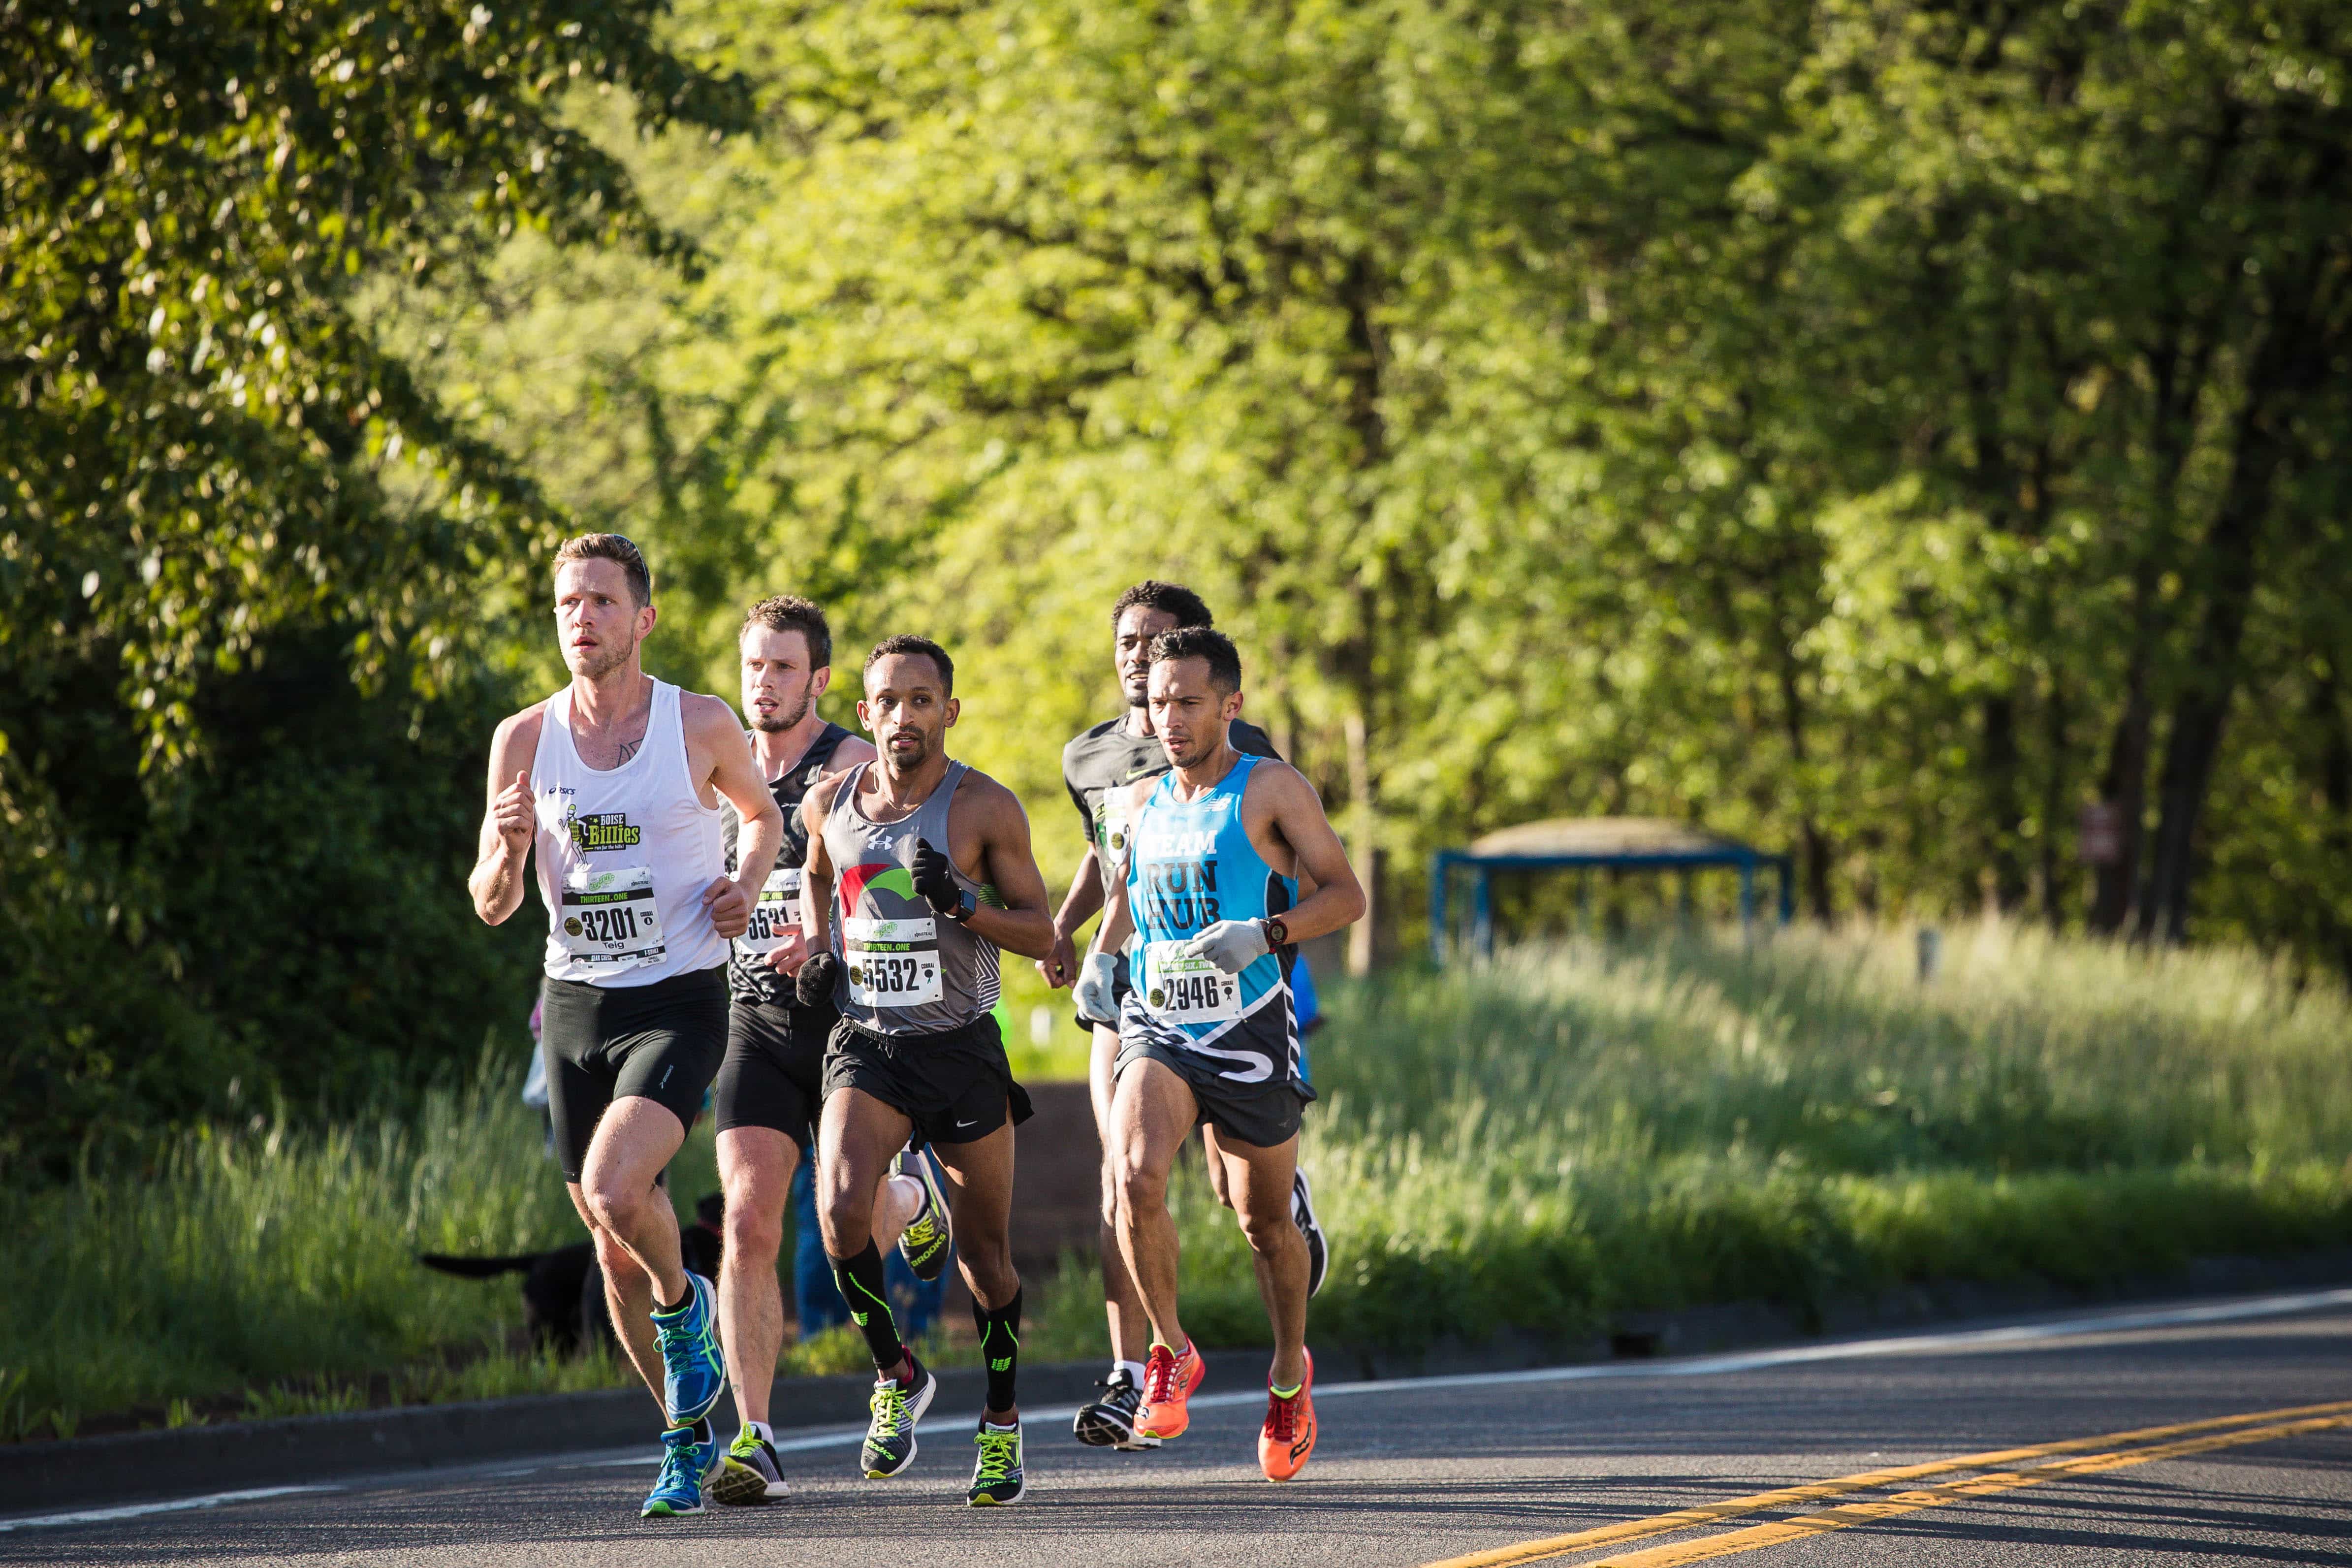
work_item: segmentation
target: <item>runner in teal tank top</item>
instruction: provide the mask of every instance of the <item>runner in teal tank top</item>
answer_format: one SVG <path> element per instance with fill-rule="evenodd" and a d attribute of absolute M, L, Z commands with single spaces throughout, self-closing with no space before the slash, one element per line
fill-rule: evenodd
<path fill-rule="evenodd" d="M 1188 1402 L 1205 1372 L 1178 1318 L 1178 1237 L 1165 1196 L 1175 1157 L 1197 1123 L 1213 1125 L 1223 1182 L 1255 1258 L 1276 1344 L 1257 1455 L 1268 1479 L 1289 1480 L 1308 1460 L 1317 1435 L 1305 1332 L 1308 1293 L 1307 1243 L 1289 1216 L 1301 1113 L 1313 1093 L 1303 1079 L 1288 979 L 1297 942 L 1339 930 L 1362 916 L 1365 897 L 1311 785 L 1285 762 L 1237 753 L 1228 732 L 1242 710 L 1240 661 L 1231 642 L 1213 629 L 1187 627 L 1164 634 L 1153 644 L 1149 690 L 1152 721 L 1172 768 L 1162 779 L 1132 787 L 1129 856 L 1075 990 L 1087 1016 L 1108 1016 L 1118 971 L 1114 956 L 1136 938 L 1134 986 L 1118 1007 L 1119 1038 L 1110 1131 L 1115 1232 L 1154 1332 L 1135 1432 L 1165 1442 L 1189 1429 Z"/>
<path fill-rule="evenodd" d="M 1254 922 L 1287 914 L 1297 902 L 1297 880 L 1271 868 L 1250 841 L 1241 813 L 1248 783 L 1262 758 L 1241 754 L 1226 774 L 1192 800 L 1177 799 L 1172 773 L 1159 779 L 1137 816 L 1126 880 L 1127 903 L 1137 931 L 1139 979 L 1123 1003 L 1121 1037 L 1156 1040 L 1208 1058 L 1219 1078 L 1235 1084 L 1289 1086 L 1302 1102 L 1314 1097 L 1300 1070 L 1300 1047 L 1288 982 L 1296 947 L 1271 948 L 1232 975 L 1189 950 L 1193 941 L 1220 921 Z"/>

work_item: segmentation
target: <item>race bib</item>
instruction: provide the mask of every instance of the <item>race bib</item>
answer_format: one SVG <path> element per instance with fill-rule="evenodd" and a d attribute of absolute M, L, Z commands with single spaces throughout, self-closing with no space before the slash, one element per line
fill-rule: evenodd
<path fill-rule="evenodd" d="M 1183 940 L 1148 942 L 1144 950 L 1144 1001 L 1155 1016 L 1167 1023 L 1181 1025 L 1204 1024 L 1234 1020 L 1241 1017 L 1242 1005 L 1238 978 L 1222 972 L 1210 959 L 1186 955 Z"/>
<path fill-rule="evenodd" d="M 1098 810 L 1098 843 L 1105 863 L 1123 868 L 1129 846 L 1131 801 L 1126 788 L 1115 788 L 1105 795 Z"/>
<path fill-rule="evenodd" d="M 562 894 L 560 928 L 564 946 L 573 961 L 623 969 L 662 957 L 667 948 L 649 868 L 641 867 L 579 868 L 568 873 Z"/>
<path fill-rule="evenodd" d="M 849 917 L 843 921 L 844 953 L 850 999 L 854 1005 L 875 1008 L 903 1008 L 940 1002 L 943 993 L 935 920 L 929 917 L 897 920 Z"/>
<path fill-rule="evenodd" d="M 745 931 L 734 941 L 738 951 L 751 957 L 761 957 L 782 946 L 801 927 L 802 868 L 777 868 L 771 869 Z"/>

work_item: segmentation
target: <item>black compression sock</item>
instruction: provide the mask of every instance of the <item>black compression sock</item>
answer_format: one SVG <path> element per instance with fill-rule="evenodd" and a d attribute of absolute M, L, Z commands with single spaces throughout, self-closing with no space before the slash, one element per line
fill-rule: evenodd
<path fill-rule="evenodd" d="M 896 1376 L 906 1368 L 908 1358 L 887 1301 L 884 1266 L 878 1250 L 870 1237 L 858 1254 L 847 1259 L 831 1258 L 837 1283 L 854 1321 L 864 1333 L 878 1372 Z"/>
<path fill-rule="evenodd" d="M 1022 1310 L 1022 1293 L 1018 1287 L 1006 1305 L 997 1310 L 983 1309 L 974 1298 L 972 1310 L 986 1363 L 988 1409 L 994 1412 L 1014 1408 L 1017 1369 L 1018 1333 Z"/>

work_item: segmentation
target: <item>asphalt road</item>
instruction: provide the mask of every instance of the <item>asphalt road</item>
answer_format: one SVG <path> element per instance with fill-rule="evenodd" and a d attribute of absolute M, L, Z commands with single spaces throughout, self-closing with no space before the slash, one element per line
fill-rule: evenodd
<path fill-rule="evenodd" d="M 1030 1495 L 1009 1510 L 964 1509 L 971 1412 L 934 1410 L 908 1477 L 872 1484 L 854 1474 L 854 1435 L 799 1435 L 787 1458 L 794 1498 L 768 1508 L 652 1524 L 635 1517 L 653 1465 L 642 1456 L 595 1455 L 358 1482 L 294 1495 L 79 1522 L 0 1521 L 0 1562 L 387 1564 L 676 1563 L 682 1547 L 781 1565 L 1233 1563 L 1421 1564 L 1488 1552 L 1494 1560 L 1666 1566 L 1707 1558 L 1775 1568 L 2011 1563 L 2352 1563 L 2352 1292 L 2334 1292 L 2326 1307 L 2187 1322 L 2165 1308 L 2078 1318 L 2053 1326 L 1564 1373 L 1346 1386 L 1327 1375 L 1318 1453 L 1299 1482 L 1271 1487 L 1254 1468 L 1255 1358 L 1214 1357 L 1191 1433 L 1158 1454 L 1131 1456 L 1082 1449 L 1042 1410 L 1030 1420 Z M 2019 1448 L 2027 1454 L 1871 1482 L 1884 1469 Z M 2212 1423 L 2343 1400 L 2341 1411 Z M 1655 1515 L 1727 1503 L 1712 1518 L 1655 1523 Z M 1815 1495 L 1747 1502 L 1759 1491 L 1811 1484 Z M 1562 1555 L 1510 1547 L 1577 1535 Z M 2048 1446 L 2148 1428 L 2174 1429 L 2053 1449 Z"/>

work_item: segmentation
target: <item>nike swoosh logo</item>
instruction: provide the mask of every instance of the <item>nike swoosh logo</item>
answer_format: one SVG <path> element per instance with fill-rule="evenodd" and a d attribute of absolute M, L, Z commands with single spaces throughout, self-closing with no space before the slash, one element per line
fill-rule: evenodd
<path fill-rule="evenodd" d="M 976 1119 L 967 1121 L 960 1121 L 956 1124 L 959 1130 L 977 1126 Z"/>
<path fill-rule="evenodd" d="M 1157 770 L 1155 764 L 1147 764 L 1141 767 L 1130 770 L 1120 782 L 1130 783 L 1153 773 Z"/>

